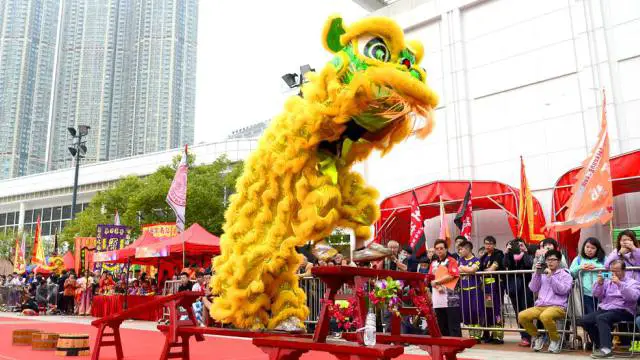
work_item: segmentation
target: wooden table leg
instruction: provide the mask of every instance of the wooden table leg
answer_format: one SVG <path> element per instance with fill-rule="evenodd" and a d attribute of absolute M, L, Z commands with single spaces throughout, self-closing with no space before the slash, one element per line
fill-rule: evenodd
<path fill-rule="evenodd" d="M 122 360 L 124 358 L 121 340 L 119 329 L 119 324 L 118 324 L 112 328 L 114 339 L 114 345 L 116 349 L 116 353 L 117 357 L 118 360 Z"/>
<path fill-rule="evenodd" d="M 324 302 L 319 316 L 319 320 L 316 326 L 313 338 L 313 342 L 325 342 L 329 331 L 329 327 L 330 319 L 328 309 L 328 302 L 334 302 L 337 293 L 342 284 L 339 286 L 334 286 L 337 284 L 332 284 L 328 281 L 327 288 L 325 293 Z"/>

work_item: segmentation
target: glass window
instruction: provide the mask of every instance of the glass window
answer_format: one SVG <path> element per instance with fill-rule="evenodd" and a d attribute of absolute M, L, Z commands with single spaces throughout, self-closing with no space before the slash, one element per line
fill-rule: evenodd
<path fill-rule="evenodd" d="M 56 221 L 51 223 L 51 234 L 59 234 L 60 232 L 60 222 Z"/>
<path fill-rule="evenodd" d="M 13 225 L 14 223 L 14 219 L 15 213 L 12 212 L 7 214 L 6 224 L 9 225 Z"/>
<path fill-rule="evenodd" d="M 28 210 L 26 211 L 25 212 L 25 218 L 24 222 L 27 223 L 34 221 L 32 220 L 33 210 Z"/>
<path fill-rule="evenodd" d="M 4 214 L 0 214 L 0 226 L 5 225 L 6 223 L 6 215 L 8 214 L 2 213 Z"/>
<path fill-rule="evenodd" d="M 70 219 L 71 215 L 71 206 L 69 205 L 62 207 L 62 219 Z"/>
<path fill-rule="evenodd" d="M 52 212 L 52 208 L 44 208 L 43 211 L 42 221 L 50 221 L 51 219 Z"/>
<path fill-rule="evenodd" d="M 41 235 L 44 236 L 48 236 L 52 233 L 50 232 L 51 228 L 51 223 L 49 222 L 44 222 L 46 223 L 42 223 Z"/>
<path fill-rule="evenodd" d="M 37 222 L 38 217 L 41 216 L 42 212 L 42 209 L 37 209 L 33 210 L 33 222 Z"/>
<path fill-rule="evenodd" d="M 56 221 L 61 219 L 62 207 L 57 207 L 53 208 L 52 220 Z"/>

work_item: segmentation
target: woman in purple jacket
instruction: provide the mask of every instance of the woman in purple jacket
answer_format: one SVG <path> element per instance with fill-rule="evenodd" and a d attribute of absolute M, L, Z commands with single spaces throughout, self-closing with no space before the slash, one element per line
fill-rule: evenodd
<path fill-rule="evenodd" d="M 617 241 L 617 250 L 609 254 L 605 260 L 605 268 L 609 269 L 611 263 L 615 260 L 620 260 L 624 261 L 627 267 L 634 266 L 640 266 L 640 243 L 637 238 L 635 232 L 628 230 L 624 230 L 618 234 Z M 632 271 L 629 275 L 640 282 L 640 271 Z"/>

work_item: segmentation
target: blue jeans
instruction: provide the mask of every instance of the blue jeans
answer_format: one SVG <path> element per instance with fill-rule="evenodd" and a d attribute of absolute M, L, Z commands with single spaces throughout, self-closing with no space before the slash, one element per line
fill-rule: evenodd
<path fill-rule="evenodd" d="M 584 311 L 583 315 L 587 315 L 596 311 L 597 308 L 599 303 L 598 299 L 592 296 L 587 295 L 583 295 L 583 305 Z"/>

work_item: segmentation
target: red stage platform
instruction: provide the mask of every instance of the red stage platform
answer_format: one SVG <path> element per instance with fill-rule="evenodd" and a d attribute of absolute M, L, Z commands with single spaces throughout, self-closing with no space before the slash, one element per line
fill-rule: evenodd
<path fill-rule="evenodd" d="M 90 335 L 90 343 L 92 352 L 97 330 L 94 326 L 59 322 L 46 321 L 36 321 L 32 318 L 17 319 L 13 318 L 0 318 L 0 359 L 17 360 L 31 360 L 35 359 L 50 360 L 61 360 L 52 352 L 34 351 L 29 347 L 11 346 L 12 331 L 16 329 L 29 328 L 40 329 L 47 332 L 68 333 L 85 333 Z M 192 342 L 190 350 L 191 360 L 210 360 L 215 353 L 215 359 L 224 360 L 240 359 L 245 360 L 267 360 L 268 356 L 257 347 L 251 344 L 251 339 L 243 339 L 224 337 L 207 337 L 206 341 L 200 342 Z M 165 336 L 158 331 L 120 329 L 122 340 L 125 351 L 124 355 L 126 360 L 143 360 L 156 359 L 160 357 L 165 340 Z M 311 360 L 332 359 L 328 354 L 310 351 L 302 356 L 301 360 Z M 100 359 L 111 360 L 116 358 L 115 348 L 102 348 Z M 410 360 L 428 360 L 429 356 L 421 355 L 403 355 L 395 359 Z M 54 316 L 47 320 L 55 320 Z"/>

